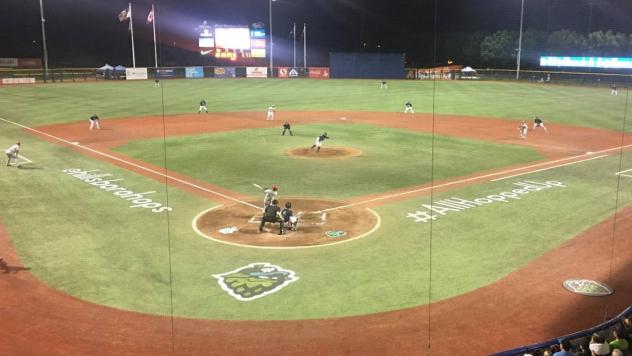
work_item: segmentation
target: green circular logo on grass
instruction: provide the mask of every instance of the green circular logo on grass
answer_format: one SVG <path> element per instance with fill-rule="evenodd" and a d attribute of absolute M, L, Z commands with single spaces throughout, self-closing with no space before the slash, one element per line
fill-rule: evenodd
<path fill-rule="evenodd" d="M 345 231 L 339 230 L 330 230 L 325 233 L 327 237 L 332 238 L 341 238 L 345 236 L 346 236 L 347 233 Z"/>
<path fill-rule="evenodd" d="M 607 285 L 603 283 L 591 280 L 583 279 L 568 279 L 563 282 L 563 286 L 568 290 L 574 293 L 582 295 L 591 296 L 607 296 L 612 294 L 613 292 L 612 288 Z"/>

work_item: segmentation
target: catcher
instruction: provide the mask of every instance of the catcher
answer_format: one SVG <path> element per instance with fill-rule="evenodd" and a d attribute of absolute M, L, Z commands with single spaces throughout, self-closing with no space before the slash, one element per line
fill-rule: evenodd
<path fill-rule="evenodd" d="M 279 235 L 284 235 L 284 221 L 280 214 L 280 209 L 278 206 L 278 200 L 274 199 L 270 205 L 266 206 L 259 229 L 259 232 L 263 232 L 263 228 L 266 222 L 276 223 L 280 223 Z"/>
<path fill-rule="evenodd" d="M 286 202 L 285 207 L 281 212 L 281 215 L 286 226 L 290 225 L 290 230 L 296 230 L 296 228 L 298 224 L 298 217 L 293 215 L 292 206 L 291 202 Z"/>

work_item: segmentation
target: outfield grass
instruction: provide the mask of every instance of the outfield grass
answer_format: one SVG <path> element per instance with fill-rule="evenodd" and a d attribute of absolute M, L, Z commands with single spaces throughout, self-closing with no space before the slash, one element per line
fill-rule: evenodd
<path fill-rule="evenodd" d="M 615 130 L 621 130 L 625 113 L 626 95 L 610 96 L 609 90 L 604 88 L 499 82 L 441 81 L 391 81 L 388 90 L 378 90 L 378 82 L 373 80 L 244 79 L 165 80 L 161 88 L 154 88 L 151 81 L 129 82 L 70 83 L 7 87 L 0 88 L 0 115 L 29 126 L 86 119 L 95 112 L 103 118 L 124 117 L 163 114 L 172 114 L 197 111 L 199 101 L 203 98 L 207 100 L 211 111 L 264 111 L 272 103 L 281 111 L 318 110 L 378 111 L 395 112 L 403 111 L 403 103 L 409 100 L 413 103 L 416 112 L 487 116 L 500 118 L 531 119 L 536 115 L 543 117 L 547 123 L 561 123 Z"/>
<path fill-rule="evenodd" d="M 376 207 L 383 223 L 373 235 L 346 244 L 288 251 L 251 249 L 221 244 L 201 238 L 192 231 L 191 222 L 196 214 L 212 206 L 213 202 L 61 146 L 48 143 L 12 125 L 0 121 L 0 142 L 5 148 L 20 139 L 24 152 L 40 169 L 0 168 L 1 218 L 22 261 L 44 284 L 89 301 L 123 309 L 163 315 L 173 315 L 200 318 L 233 319 L 304 319 L 364 314 L 415 306 L 469 292 L 504 277 L 632 202 L 632 179 L 619 179 L 613 172 L 632 168 L 632 154 L 613 156 L 497 182 L 490 182 L 434 195 L 434 201 L 453 196 L 472 199 L 508 190 L 518 179 L 561 181 L 568 187 L 527 194 L 522 200 L 488 205 L 440 217 L 433 224 L 414 222 L 406 216 L 431 200 L 428 196 Z M 278 137 L 278 129 L 258 129 L 167 139 L 168 168 L 252 195 L 252 179 L 268 184 L 260 172 L 276 172 L 284 194 L 348 197 L 420 183 L 429 180 L 428 135 L 362 125 L 312 125 L 296 126 L 297 137 Z M 416 111 L 431 111 L 433 82 L 391 82 L 388 91 L 380 91 L 375 81 L 177 80 L 164 82 L 165 113 L 195 112 L 200 96 L 205 96 L 215 111 L 263 110 L 272 102 L 281 110 L 351 110 L 398 111 L 405 100 L 414 101 Z M 602 89 L 505 83 L 436 82 L 436 105 L 439 112 L 515 118 L 537 114 L 559 118 L 556 122 L 615 129 L 621 126 L 625 96 L 611 97 Z M 103 118 L 161 114 L 162 91 L 149 82 L 72 84 L 0 88 L 0 116 L 28 126 L 84 119 L 96 110 Z M 527 149 L 435 136 L 434 180 L 535 159 L 538 155 Z M 214 276 L 254 262 L 270 262 L 295 271 L 300 279 L 278 293 L 247 303 L 237 301 L 220 289 Z M 174 208 L 170 215 L 129 208 L 126 201 L 62 173 L 67 168 L 99 169 L 123 180 L 119 183 L 137 192 L 156 191 L 150 197 Z M 287 147 L 311 145 L 316 133 L 325 130 L 334 138 L 324 145 L 338 145 L 338 139 L 363 150 L 366 155 L 338 162 L 315 162 L 281 156 Z M 120 151 L 164 166 L 161 141 L 142 141 L 123 146 Z M 321 181 L 306 182 L 314 171 Z M 258 162 L 245 159 L 264 155 Z M 551 261 L 555 263 L 575 263 L 579 261 Z"/>
<path fill-rule="evenodd" d="M 416 133 L 403 130 L 356 124 L 322 125 L 294 125 L 294 136 L 281 136 L 276 128 L 242 130 L 193 136 L 166 138 L 168 169 L 220 186 L 229 188 L 247 195 L 260 194 L 251 184 L 267 185 L 276 184 L 281 185 L 281 193 L 286 196 L 303 196 L 337 199 L 382 192 L 430 182 L 433 174 L 435 181 L 472 173 L 536 160 L 543 157 L 530 148 L 448 137 L 435 137 L 434 170 L 431 169 L 433 148 L 432 135 L 425 133 Z M 364 151 L 362 156 L 339 160 L 304 159 L 288 156 L 286 152 L 295 147 L 311 147 L 314 138 L 326 131 L 332 139 L 326 141 L 323 149 L 333 146 L 353 147 Z M 163 139 L 157 140 L 133 141 L 115 150 L 161 167 L 164 162 Z"/>

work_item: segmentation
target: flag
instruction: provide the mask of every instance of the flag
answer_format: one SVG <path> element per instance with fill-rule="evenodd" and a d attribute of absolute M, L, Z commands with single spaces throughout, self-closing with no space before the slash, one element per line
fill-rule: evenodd
<path fill-rule="evenodd" d="M 154 11 L 153 6 L 152 4 L 152 9 L 148 15 L 147 18 L 147 22 L 148 24 L 153 22 L 154 20 Z"/>
<path fill-rule="evenodd" d="M 120 22 L 123 22 L 131 17 L 131 11 L 128 10 L 130 9 L 124 9 L 126 10 L 122 10 L 118 15 L 118 18 Z"/>

